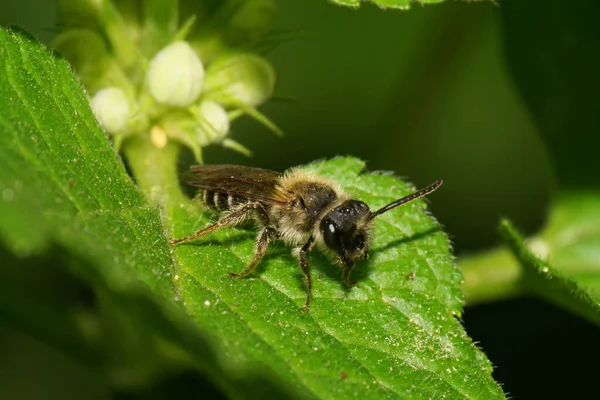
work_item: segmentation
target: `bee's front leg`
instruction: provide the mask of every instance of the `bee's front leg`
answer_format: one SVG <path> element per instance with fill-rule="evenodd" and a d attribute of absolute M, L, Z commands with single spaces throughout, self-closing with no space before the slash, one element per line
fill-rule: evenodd
<path fill-rule="evenodd" d="M 306 280 L 307 290 L 307 296 L 304 308 L 305 311 L 308 311 L 311 299 L 312 293 L 312 283 L 309 266 L 307 260 L 306 254 L 311 248 L 315 240 L 312 235 L 307 242 L 300 250 L 298 255 L 300 264 L 302 270 Z"/>
<path fill-rule="evenodd" d="M 340 254 L 340 260 L 343 266 L 343 270 L 342 277 L 343 281 L 349 286 L 354 286 L 358 284 L 358 282 L 356 281 L 350 281 L 350 275 L 352 270 L 354 266 L 354 262 L 343 254 Z"/>

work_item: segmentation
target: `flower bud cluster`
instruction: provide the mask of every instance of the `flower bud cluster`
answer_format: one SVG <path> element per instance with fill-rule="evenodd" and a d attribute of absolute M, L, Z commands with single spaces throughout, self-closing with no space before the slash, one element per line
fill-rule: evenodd
<path fill-rule="evenodd" d="M 255 109 L 272 97 L 276 74 L 268 61 L 250 51 L 270 29 L 275 9 L 275 0 L 249 0 L 237 2 L 234 8 L 228 1 L 215 8 L 196 4 L 203 2 L 166 0 L 160 1 L 135 3 L 112 0 L 57 0 L 60 24 L 66 28 L 55 40 L 54 45 L 73 65 L 91 97 L 92 110 L 105 131 L 114 137 L 117 146 L 132 135 L 150 134 L 156 146 L 164 146 L 171 139 L 190 147 L 200 162 L 202 147 L 217 143 L 248 154 L 244 147 L 230 138 L 230 121 L 240 115 L 246 114 L 258 120 L 277 132 L 276 126 Z M 179 9 L 192 10 L 197 13 L 184 21 L 179 18 Z"/>

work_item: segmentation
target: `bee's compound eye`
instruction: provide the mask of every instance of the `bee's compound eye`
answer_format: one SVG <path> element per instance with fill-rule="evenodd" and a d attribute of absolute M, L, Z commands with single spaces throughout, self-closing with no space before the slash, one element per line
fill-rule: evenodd
<path fill-rule="evenodd" d="M 336 224 L 330 219 L 326 219 L 321 222 L 320 230 L 323 236 L 324 241 L 327 246 L 331 249 L 336 251 L 340 249 L 340 245 L 338 235 L 338 230 Z"/>

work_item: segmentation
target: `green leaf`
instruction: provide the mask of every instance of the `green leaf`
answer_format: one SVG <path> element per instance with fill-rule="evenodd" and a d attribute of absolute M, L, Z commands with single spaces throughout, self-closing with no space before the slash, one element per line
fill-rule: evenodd
<path fill-rule="evenodd" d="M 588 291 L 600 294 L 600 190 L 580 190 L 576 191 L 563 192 L 558 198 L 553 208 L 547 226 L 536 241 L 530 244 L 530 248 L 537 252 L 551 264 L 568 274 Z"/>
<path fill-rule="evenodd" d="M 536 1 L 504 0 L 499 8 L 502 14 L 505 40 L 509 65 L 514 75 L 517 85 L 529 107 L 546 142 L 556 164 L 556 173 L 560 184 L 579 187 L 588 185 L 597 187 L 600 162 L 597 151 L 600 146 L 600 116 L 597 95 L 600 91 L 600 53 L 597 46 L 600 41 L 600 26 L 596 16 L 600 14 L 600 2 L 584 0 L 552 0 Z"/>
<path fill-rule="evenodd" d="M 392 9 L 409 10 L 413 3 L 424 4 L 434 4 L 443 2 L 445 0 L 331 0 L 334 4 L 356 8 L 360 7 L 361 2 L 367 3 L 366 2 L 372 3 L 384 9 L 388 8 Z M 474 0 L 477 1 L 483 1 L 481 0 Z"/>
<path fill-rule="evenodd" d="M 2 257 L 0 319 L 66 351 L 77 359 L 89 361 L 93 367 L 103 366 L 113 385 L 149 384 L 157 374 L 168 369 L 190 367 L 189 356 L 194 360 L 191 365 L 211 378 L 225 393 L 238 398 L 245 394 L 258 396 L 265 388 L 279 391 L 273 382 L 251 372 L 242 377 L 223 371 L 205 335 L 189 321 L 173 287 L 174 267 L 158 210 L 146 201 L 126 173 L 120 160 L 92 115 L 87 99 L 66 61 L 51 56 L 45 48 L 20 32 L 12 32 L 0 27 L 0 100 L 5 111 L 0 116 L 0 242 L 21 259 L 44 252 L 51 258 L 40 266 L 34 262 L 19 262 L 15 257 Z M 29 281 L 35 279 L 32 275 L 58 266 L 64 270 L 63 274 L 83 281 L 92 288 L 96 305 L 93 310 L 81 310 L 76 306 L 55 306 L 56 301 Z M 18 301 L 25 292 L 27 300 Z"/>
<path fill-rule="evenodd" d="M 67 349 L 70 340 L 58 340 L 61 330 L 41 323 L 27 323 L 38 319 L 35 295 L 22 306 L 19 301 L 0 301 L 0 318 L 10 314 L 10 321 L 26 330 L 35 328 L 37 337 L 63 345 L 65 351 L 90 352 L 95 368 L 103 368 L 123 386 L 119 376 L 130 376 L 138 387 L 150 384 L 162 370 L 193 368 L 203 372 L 231 398 L 257 398 L 262 392 L 281 397 L 366 398 L 504 398 L 501 388 L 491 378 L 491 365 L 480 350 L 475 347 L 456 318 L 462 311 L 461 275 L 452 260 L 446 235 L 425 211 L 425 202 L 417 201 L 381 216 L 375 226 L 375 239 L 370 260 L 359 265 L 353 275 L 361 285 L 347 289 L 340 280 L 340 271 L 316 251 L 309 255 L 314 281 L 314 298 L 310 313 L 301 311 L 306 293 L 297 263 L 285 246 L 275 244 L 253 278 L 232 281 L 224 273 L 242 270 L 252 256 L 254 231 L 242 229 L 223 230 L 203 240 L 172 250 L 167 243 L 172 223 L 176 237 L 191 233 L 209 220 L 196 203 L 180 196 L 175 178 L 176 146 L 158 149 L 142 138 L 123 143 L 145 198 L 137 189 L 91 113 L 84 94 L 65 61 L 51 56 L 45 48 L 19 33 L 0 29 L 0 100 L 4 110 L 0 118 L 0 242 L 14 254 L 27 258 L 38 252 L 51 257 L 59 250 L 52 263 L 94 290 L 96 306 L 86 311 L 71 310 L 56 321 L 76 344 Z M 360 174 L 365 164 L 353 158 L 340 158 L 307 166 L 333 179 L 374 208 L 409 193 L 413 189 L 394 177 L 380 174 Z M 11 263 L 18 270 L 3 274 L 2 288 L 9 288 L 28 277 L 19 271 L 19 262 L 13 255 Z M 56 313 L 55 301 L 44 308 Z"/>
<path fill-rule="evenodd" d="M 281 378 L 296 386 L 304 386 L 322 398 L 354 396 L 359 398 L 392 396 L 419 398 L 433 397 L 442 393 L 451 398 L 502 398 L 502 391 L 489 378 L 490 366 L 465 335 L 460 325 L 452 315 L 461 315 L 462 296 L 456 287 L 462 279 L 448 252 L 449 245 L 445 235 L 431 218 L 423 212 L 423 202 L 418 202 L 385 215 L 376 224 L 373 251 L 369 262 L 357 267 L 353 277 L 361 282 L 358 287 L 346 288 L 340 280 L 340 270 L 324 257 L 314 253 L 309 256 L 314 281 L 314 297 L 309 314 L 301 312 L 306 293 L 298 264 L 283 245 L 275 245 L 253 278 L 234 281 L 225 277 L 226 272 L 241 272 L 252 258 L 254 232 L 241 230 L 222 231 L 205 240 L 178 247 L 180 292 L 190 312 L 201 325 L 210 326 L 223 341 L 223 350 L 228 360 L 259 358 L 281 374 Z M 360 174 L 365 164 L 353 158 L 336 159 L 307 166 L 340 184 L 373 207 L 379 207 L 410 192 L 410 188 L 392 176 L 377 174 Z M 176 238 L 190 234 L 208 221 L 195 204 L 185 202 L 173 215 Z M 347 377 L 341 386 L 341 375 Z M 427 385 L 413 385 L 425 381 Z M 240 348 L 249 350 L 244 355 Z"/>
<path fill-rule="evenodd" d="M 600 322 L 600 194 L 593 191 L 572 191 L 561 193 L 552 207 L 547 225 L 540 234 L 525 240 L 509 221 L 502 221 L 500 231 L 509 248 L 501 248 L 462 258 L 460 263 L 465 277 L 463 288 L 467 296 L 468 305 L 526 294 L 534 295 L 584 317 L 596 323 Z"/>
<path fill-rule="evenodd" d="M 569 192 L 561 195 L 552 210 L 548 224 L 542 233 L 525 244 L 514 228 L 507 221 L 503 222 L 501 229 L 504 237 L 522 265 L 524 269 L 521 279 L 525 288 L 536 295 L 600 324 L 600 195 L 596 192 Z"/>

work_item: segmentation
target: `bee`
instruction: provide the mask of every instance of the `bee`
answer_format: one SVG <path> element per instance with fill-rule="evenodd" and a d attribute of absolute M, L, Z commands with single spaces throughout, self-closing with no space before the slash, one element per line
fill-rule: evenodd
<path fill-rule="evenodd" d="M 372 223 L 376 217 L 392 209 L 432 193 L 442 184 L 441 180 L 372 212 L 366 203 L 353 199 L 336 183 L 306 169 L 292 168 L 283 173 L 257 168 L 233 165 L 194 165 L 182 175 L 184 183 L 199 189 L 197 197 L 203 204 L 222 214 L 217 221 L 189 236 L 170 240 L 171 245 L 187 242 L 204 236 L 223 227 L 236 226 L 250 220 L 255 222 L 260 228 L 255 242 L 253 259 L 244 271 L 237 273 L 231 272 L 226 275 L 232 278 L 244 278 L 253 271 L 264 255 L 270 242 L 274 240 L 280 240 L 293 247 L 305 280 L 307 292 L 304 310 L 308 311 L 312 293 L 312 280 L 306 254 L 315 246 L 339 262 L 343 268 L 342 279 L 349 287 L 357 284 L 349 278 L 356 259 L 367 259 L 370 244 Z"/>

